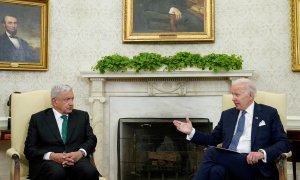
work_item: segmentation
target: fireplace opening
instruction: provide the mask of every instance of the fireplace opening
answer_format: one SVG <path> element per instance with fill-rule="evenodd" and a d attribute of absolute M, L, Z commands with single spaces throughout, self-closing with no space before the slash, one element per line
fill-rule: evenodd
<path fill-rule="evenodd" d="M 174 119 L 185 120 L 182 118 L 120 118 L 118 126 L 118 180 L 189 180 L 193 177 L 197 170 L 200 162 L 203 156 L 203 152 L 204 146 L 197 145 L 186 140 L 186 135 L 178 131 L 175 127 L 172 122 Z M 209 133 L 212 129 L 212 122 L 210 122 L 208 118 L 190 118 L 195 129 Z"/>

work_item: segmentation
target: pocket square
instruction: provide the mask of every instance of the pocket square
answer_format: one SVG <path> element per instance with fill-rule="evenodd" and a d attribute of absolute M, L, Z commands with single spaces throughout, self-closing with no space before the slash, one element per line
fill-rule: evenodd
<path fill-rule="evenodd" d="M 261 122 L 260 120 L 259 127 L 262 126 L 266 125 L 264 120 L 262 120 Z"/>

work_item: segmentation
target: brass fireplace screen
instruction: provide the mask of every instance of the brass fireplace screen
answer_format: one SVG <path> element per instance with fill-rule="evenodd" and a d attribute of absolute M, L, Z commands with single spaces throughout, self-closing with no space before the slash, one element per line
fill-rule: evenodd
<path fill-rule="evenodd" d="M 172 122 L 174 119 L 185 120 L 182 118 L 122 118 L 119 120 L 118 131 L 118 180 L 190 180 L 196 172 L 203 155 L 204 146 L 197 145 L 186 140 L 186 136 L 177 130 L 176 129 Z M 198 130 L 209 133 L 212 129 L 212 123 L 206 118 L 191 118 L 194 127 Z"/>

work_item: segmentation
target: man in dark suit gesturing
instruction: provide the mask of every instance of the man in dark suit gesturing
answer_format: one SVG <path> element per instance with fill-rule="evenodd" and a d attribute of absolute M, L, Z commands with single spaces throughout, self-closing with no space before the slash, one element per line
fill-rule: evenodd
<path fill-rule="evenodd" d="M 290 145 L 287 140 L 287 136 L 281 123 L 277 110 L 269 106 L 255 103 L 254 98 L 256 91 L 255 85 L 248 79 L 238 79 L 232 83 L 231 90 L 235 107 L 222 112 L 220 120 L 211 134 L 205 134 L 197 131 L 193 128 L 190 120 L 186 117 L 186 122 L 175 120 L 173 122 L 177 129 L 187 135 L 187 139 L 196 143 L 209 146 L 206 151 L 197 173 L 193 180 L 226 179 L 254 179 L 257 177 L 262 177 L 270 179 L 278 179 L 278 172 L 276 166 L 275 159 L 282 153 L 290 151 Z M 222 147 L 231 150 L 228 151 L 215 148 L 216 145 L 222 143 Z"/>
<path fill-rule="evenodd" d="M 29 178 L 36 180 L 64 180 L 68 179 L 77 180 L 95 180 L 99 178 L 99 173 L 95 167 L 89 162 L 89 155 L 92 153 L 96 146 L 97 140 L 93 132 L 89 122 L 89 116 L 87 112 L 73 109 L 73 105 L 74 95 L 71 87 L 67 85 L 57 85 L 52 88 L 51 93 L 51 101 L 53 108 L 46 109 L 31 116 L 27 137 L 25 143 L 24 153 L 29 162 Z"/>

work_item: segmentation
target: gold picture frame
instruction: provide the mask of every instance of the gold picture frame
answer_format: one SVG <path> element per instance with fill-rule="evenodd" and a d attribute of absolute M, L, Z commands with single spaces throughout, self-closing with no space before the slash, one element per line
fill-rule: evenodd
<path fill-rule="evenodd" d="M 177 0 L 177 4 L 173 4 L 176 0 L 123 0 L 123 42 L 126 43 L 151 42 L 164 42 L 173 43 L 195 42 L 193 43 L 202 42 L 213 42 L 214 40 L 215 29 L 214 24 L 214 0 Z"/>
<path fill-rule="evenodd" d="M 1 21 L 0 36 L 0 70 L 40 71 L 44 71 L 48 70 L 48 32 L 49 0 L 0 0 L 0 17 Z"/>
<path fill-rule="evenodd" d="M 300 56 L 299 58 L 300 52 L 300 46 L 299 48 L 300 42 L 300 34 L 299 30 L 300 20 L 300 7 L 299 0 L 290 0 L 290 13 L 291 19 L 290 17 L 291 23 L 291 53 L 292 65 L 291 67 L 292 71 L 300 71 Z"/>

